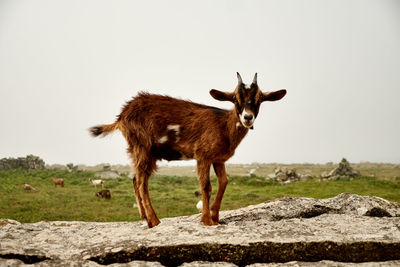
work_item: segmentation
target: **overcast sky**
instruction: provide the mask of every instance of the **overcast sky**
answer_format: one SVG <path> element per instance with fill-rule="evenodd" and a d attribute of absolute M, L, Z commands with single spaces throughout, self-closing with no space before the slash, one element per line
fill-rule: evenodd
<path fill-rule="evenodd" d="M 129 164 L 125 141 L 119 132 L 102 139 L 89 137 L 87 129 L 94 125 L 113 122 L 120 111 L 123 104 L 142 90 L 187 99 L 209 105 L 230 109 L 233 104 L 215 101 L 209 94 L 209 89 L 233 90 L 237 82 L 236 71 L 240 72 L 244 81 L 250 82 L 257 71 L 259 86 L 266 91 L 286 88 L 288 93 L 281 101 L 263 103 L 253 128 L 241 143 L 230 163 L 272 162 L 289 163 L 312 163 L 339 162 L 343 156 L 351 162 L 369 161 L 400 163 L 400 1 L 372 0 L 298 1 L 106 1 L 97 0 L 89 1 L 30 1 L 0 0 L 0 157 L 18 157 L 33 154 L 42 157 L 46 163 L 69 163 L 95 165 L 103 162 Z"/>

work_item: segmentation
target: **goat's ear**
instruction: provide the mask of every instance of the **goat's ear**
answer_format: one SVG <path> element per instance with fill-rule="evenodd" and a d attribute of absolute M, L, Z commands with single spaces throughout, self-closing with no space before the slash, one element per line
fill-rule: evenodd
<path fill-rule="evenodd" d="M 286 90 L 284 89 L 282 89 L 277 91 L 271 92 L 263 92 L 262 95 L 262 101 L 276 101 L 282 99 L 286 94 Z"/>
<path fill-rule="evenodd" d="M 228 101 L 233 102 L 234 93 L 223 92 L 215 89 L 211 89 L 213 90 L 210 90 L 210 95 L 215 99 L 221 101 Z"/>

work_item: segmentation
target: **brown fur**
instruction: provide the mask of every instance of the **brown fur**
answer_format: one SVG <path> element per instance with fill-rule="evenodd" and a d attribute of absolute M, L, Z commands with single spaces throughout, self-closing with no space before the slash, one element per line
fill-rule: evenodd
<path fill-rule="evenodd" d="M 99 192 L 95 192 L 97 193 L 95 194 L 97 197 L 101 197 L 106 199 L 110 199 L 111 198 L 111 194 L 109 190 L 108 189 L 104 189 Z"/>
<path fill-rule="evenodd" d="M 64 187 L 64 180 L 60 178 L 58 178 L 52 177 L 52 180 L 55 187 L 58 185 L 61 185 L 59 186 Z"/>
<path fill-rule="evenodd" d="M 261 102 L 266 100 L 275 101 L 285 96 L 286 90 L 269 93 L 264 93 L 259 90 L 256 75 L 250 90 L 245 88 L 238 73 L 238 85 L 233 93 L 222 92 L 214 89 L 209 92 L 215 99 L 223 101 L 230 101 L 235 104 L 235 108 L 231 110 L 225 110 L 170 97 L 145 93 L 141 92 L 124 106 L 121 113 L 113 124 L 95 126 L 90 129 L 93 136 L 106 135 L 116 129 L 120 129 L 128 144 L 128 152 L 132 159 L 136 174 L 133 180 L 133 186 L 141 217 L 146 219 L 149 227 L 157 226 L 160 222 L 151 204 L 148 188 L 148 179 L 156 169 L 156 161 L 163 159 L 169 160 L 192 159 L 197 160 L 197 168 L 203 203 L 202 222 L 206 225 L 213 225 L 218 224 L 220 205 L 228 182 L 224 164 L 234 153 L 236 148 L 247 133 L 251 125 L 241 123 L 239 117 L 244 108 L 256 116 Z M 218 177 L 219 187 L 216 197 L 210 208 L 211 185 L 209 175 L 210 166 L 212 165 Z"/>

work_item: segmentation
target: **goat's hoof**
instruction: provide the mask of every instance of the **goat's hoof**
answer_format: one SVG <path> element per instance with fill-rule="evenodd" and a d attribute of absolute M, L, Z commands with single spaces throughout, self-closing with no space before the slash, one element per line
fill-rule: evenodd
<path fill-rule="evenodd" d="M 218 225 L 218 222 L 211 221 L 209 222 L 205 223 L 207 222 L 203 222 L 204 225 L 209 226 Z"/>
<path fill-rule="evenodd" d="M 211 218 L 214 223 L 217 224 L 218 224 L 219 220 L 219 216 L 212 216 Z"/>
<path fill-rule="evenodd" d="M 218 222 L 216 222 L 210 219 L 206 220 L 202 220 L 203 224 L 207 226 L 218 225 Z"/>
<path fill-rule="evenodd" d="M 160 221 L 157 217 L 156 219 L 152 221 L 148 220 L 147 223 L 149 228 L 155 227 L 156 226 L 160 224 Z"/>

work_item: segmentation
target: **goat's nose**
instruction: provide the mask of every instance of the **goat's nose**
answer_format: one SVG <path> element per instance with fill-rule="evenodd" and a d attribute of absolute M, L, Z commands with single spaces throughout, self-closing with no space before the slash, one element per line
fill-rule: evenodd
<path fill-rule="evenodd" d="M 253 115 L 249 114 L 251 115 L 247 114 L 245 116 L 244 114 L 244 119 L 248 121 L 251 121 L 253 119 Z"/>

